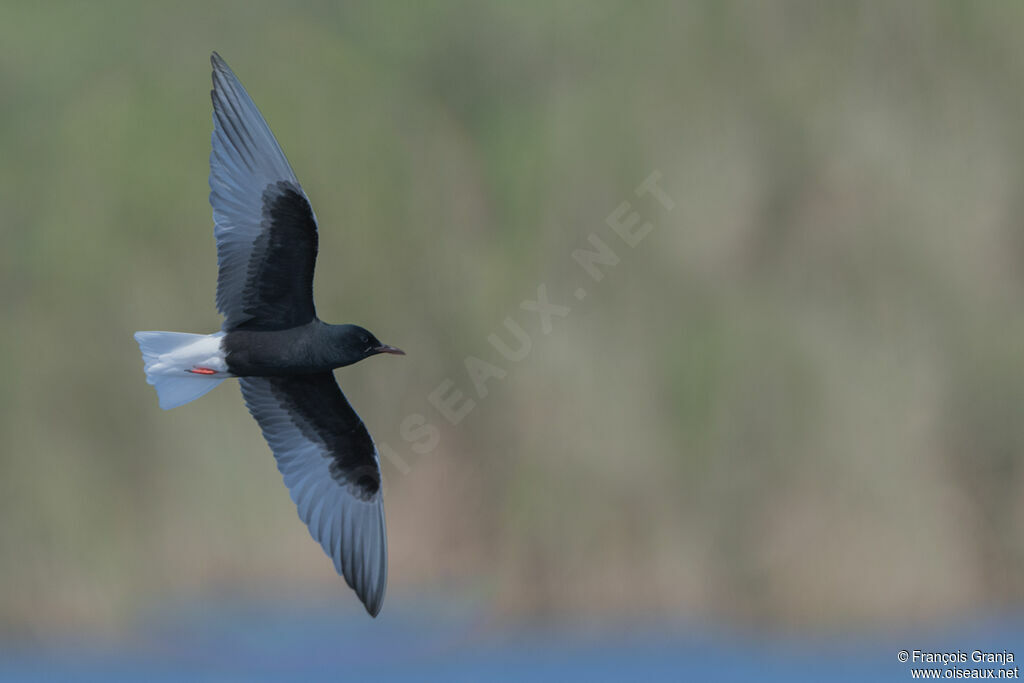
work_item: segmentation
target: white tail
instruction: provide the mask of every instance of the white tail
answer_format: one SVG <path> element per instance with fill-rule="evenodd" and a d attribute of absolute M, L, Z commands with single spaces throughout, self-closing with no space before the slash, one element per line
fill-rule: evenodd
<path fill-rule="evenodd" d="M 142 331 L 134 335 L 142 353 L 148 383 L 154 386 L 158 394 L 160 407 L 166 410 L 186 404 L 209 392 L 228 376 L 224 353 L 221 347 L 222 332 L 209 335 L 156 331 Z M 194 372 L 198 368 L 203 372 Z"/>

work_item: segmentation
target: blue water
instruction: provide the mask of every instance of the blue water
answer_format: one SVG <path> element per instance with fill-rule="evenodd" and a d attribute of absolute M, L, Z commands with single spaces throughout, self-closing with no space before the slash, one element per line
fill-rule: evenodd
<path fill-rule="evenodd" d="M 0 680 L 149 681 L 376 680 L 511 681 L 515 680 L 826 681 L 909 681 L 911 665 L 897 661 L 898 650 L 957 651 L 1009 651 L 1024 658 L 1024 618 L 966 619 L 958 623 L 906 631 L 821 634 L 817 636 L 738 631 L 691 623 L 643 622 L 590 625 L 551 624 L 511 626 L 492 622 L 472 610 L 444 603 L 405 605 L 394 599 L 376 621 L 335 599 L 293 601 L 287 604 L 221 599 L 209 602 L 186 604 L 147 615 L 127 639 L 107 645 L 82 634 L 52 642 L 0 646 Z"/>

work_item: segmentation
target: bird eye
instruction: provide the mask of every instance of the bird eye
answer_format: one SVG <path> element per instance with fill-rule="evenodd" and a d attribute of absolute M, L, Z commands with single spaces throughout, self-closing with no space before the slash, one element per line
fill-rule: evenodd
<path fill-rule="evenodd" d="M 366 344 L 369 340 L 367 336 L 365 335 L 364 334 L 361 338 L 362 343 Z"/>

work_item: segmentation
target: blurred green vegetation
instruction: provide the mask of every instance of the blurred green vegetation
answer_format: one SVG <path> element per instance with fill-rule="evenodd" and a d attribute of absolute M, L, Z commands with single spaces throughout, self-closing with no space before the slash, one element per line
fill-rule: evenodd
<path fill-rule="evenodd" d="M 0 286 L 5 327 L 0 348 L 0 633 L 19 635 L 77 626 L 115 627 L 149 605 L 201 590 L 343 588 L 296 514 L 257 427 L 230 385 L 174 412 L 160 412 L 131 335 L 142 328 L 213 332 L 216 267 L 207 185 L 210 121 L 208 52 L 216 48 L 230 63 L 265 114 L 311 199 L 322 226 L 316 302 L 326 320 L 359 322 L 410 355 L 376 360 L 338 372 L 342 385 L 377 439 L 399 452 L 409 471 L 385 462 L 393 597 L 443 586 L 510 613 L 543 616 L 709 615 L 764 624 L 804 626 L 920 620 L 1020 604 L 1024 589 L 1024 230 L 1024 4 L 953 2 L 708 2 L 343 3 L 4 3 L 0 8 Z M 508 370 L 459 426 L 448 425 L 426 398 L 446 378 L 472 393 L 463 362 L 471 354 Z M 569 256 L 594 232 L 623 258 L 593 285 Z M 604 224 L 609 213 L 628 199 L 656 228 L 631 251 Z M 486 342 L 508 315 L 520 322 L 534 341 L 527 360 L 508 364 Z M 542 284 L 573 311 L 544 336 L 535 315 L 518 308 Z M 438 449 L 419 456 L 400 437 L 399 422 L 415 412 L 442 429 Z M 632 190 L 655 169 L 677 205 L 669 214 Z"/>

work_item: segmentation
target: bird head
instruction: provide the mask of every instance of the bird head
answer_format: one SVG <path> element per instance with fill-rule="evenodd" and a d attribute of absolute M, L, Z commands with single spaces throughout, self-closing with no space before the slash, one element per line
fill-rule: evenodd
<path fill-rule="evenodd" d="M 383 353 L 399 355 L 405 355 L 404 351 L 395 347 L 380 342 L 373 333 L 357 325 L 338 325 L 337 330 L 337 342 L 339 350 L 343 353 L 348 365 L 371 356 Z"/>

